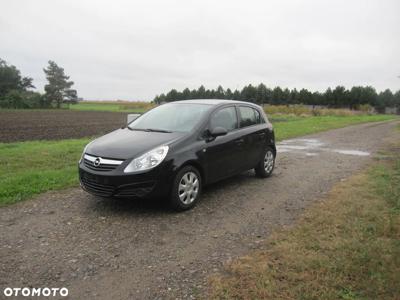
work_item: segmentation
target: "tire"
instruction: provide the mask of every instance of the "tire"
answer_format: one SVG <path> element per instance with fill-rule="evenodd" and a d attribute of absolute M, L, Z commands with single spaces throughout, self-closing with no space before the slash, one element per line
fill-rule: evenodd
<path fill-rule="evenodd" d="M 182 211 L 190 209 L 194 207 L 197 203 L 199 198 L 200 198 L 202 181 L 201 176 L 198 170 L 194 167 L 189 165 L 182 168 L 176 175 L 173 184 L 170 197 L 170 203 L 172 208 L 178 211 Z"/>
<path fill-rule="evenodd" d="M 270 177 L 274 169 L 275 163 L 275 157 L 274 152 L 271 147 L 267 147 L 264 153 L 262 160 L 259 162 L 255 168 L 255 172 L 257 177 L 265 178 Z"/>

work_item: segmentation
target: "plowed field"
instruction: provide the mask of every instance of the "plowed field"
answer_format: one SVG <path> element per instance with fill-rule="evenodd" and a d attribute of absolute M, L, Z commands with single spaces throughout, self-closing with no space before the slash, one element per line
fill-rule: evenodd
<path fill-rule="evenodd" d="M 0 111 L 0 142 L 12 142 L 34 140 L 52 140 L 72 138 L 78 138 L 104 134 L 120 127 L 126 123 L 126 113 L 90 111 L 47 110 L 35 111 Z"/>

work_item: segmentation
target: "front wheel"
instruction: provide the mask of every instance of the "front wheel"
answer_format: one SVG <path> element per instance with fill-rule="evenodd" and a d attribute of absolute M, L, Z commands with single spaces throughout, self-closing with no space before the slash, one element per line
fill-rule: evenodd
<path fill-rule="evenodd" d="M 175 177 L 172 189 L 170 198 L 171 202 L 171 206 L 176 210 L 180 211 L 187 210 L 193 208 L 196 204 L 200 196 L 201 190 L 201 175 L 195 167 L 191 166 L 186 166 L 179 171 Z"/>
<path fill-rule="evenodd" d="M 258 177 L 264 178 L 269 177 L 272 173 L 274 168 L 275 162 L 275 156 L 273 150 L 269 147 L 267 147 L 263 158 L 257 165 L 255 168 L 255 172 Z"/>

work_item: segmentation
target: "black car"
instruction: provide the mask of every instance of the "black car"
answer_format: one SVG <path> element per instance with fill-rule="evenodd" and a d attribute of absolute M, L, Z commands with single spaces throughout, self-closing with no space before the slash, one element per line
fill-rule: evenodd
<path fill-rule="evenodd" d="M 202 99 L 179 101 L 161 105 L 143 114 L 123 128 L 114 131 L 94 140 L 86 146 L 79 162 L 79 175 L 82 188 L 92 194 L 104 197 L 125 197 L 129 198 L 158 197 L 168 198 L 172 206 L 178 210 L 193 208 L 199 198 L 203 186 L 251 169 L 260 177 L 269 177 L 274 169 L 276 153 L 274 131 L 262 108 L 252 103 L 227 100 Z"/>

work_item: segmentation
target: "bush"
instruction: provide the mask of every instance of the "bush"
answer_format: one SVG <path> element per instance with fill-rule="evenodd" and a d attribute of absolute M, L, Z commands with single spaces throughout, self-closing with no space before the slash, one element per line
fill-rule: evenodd
<path fill-rule="evenodd" d="M 264 108 L 267 114 L 275 114 L 279 113 L 284 114 L 289 114 L 300 115 L 304 114 L 309 115 L 311 114 L 311 109 L 305 106 L 301 105 L 289 105 L 291 106 L 285 105 L 268 105 Z"/>
<path fill-rule="evenodd" d="M 318 109 L 314 109 L 311 111 L 313 116 L 321 116 L 322 114 L 322 110 Z"/>
<path fill-rule="evenodd" d="M 0 107 L 3 108 L 21 109 L 38 108 L 49 107 L 44 100 L 44 97 L 39 93 L 30 91 L 26 91 L 10 90 L 5 96 L 0 99 Z"/>
<path fill-rule="evenodd" d="M 367 104 L 363 104 L 359 106 L 359 110 L 363 112 L 369 113 L 373 111 L 374 109 L 371 105 Z"/>

